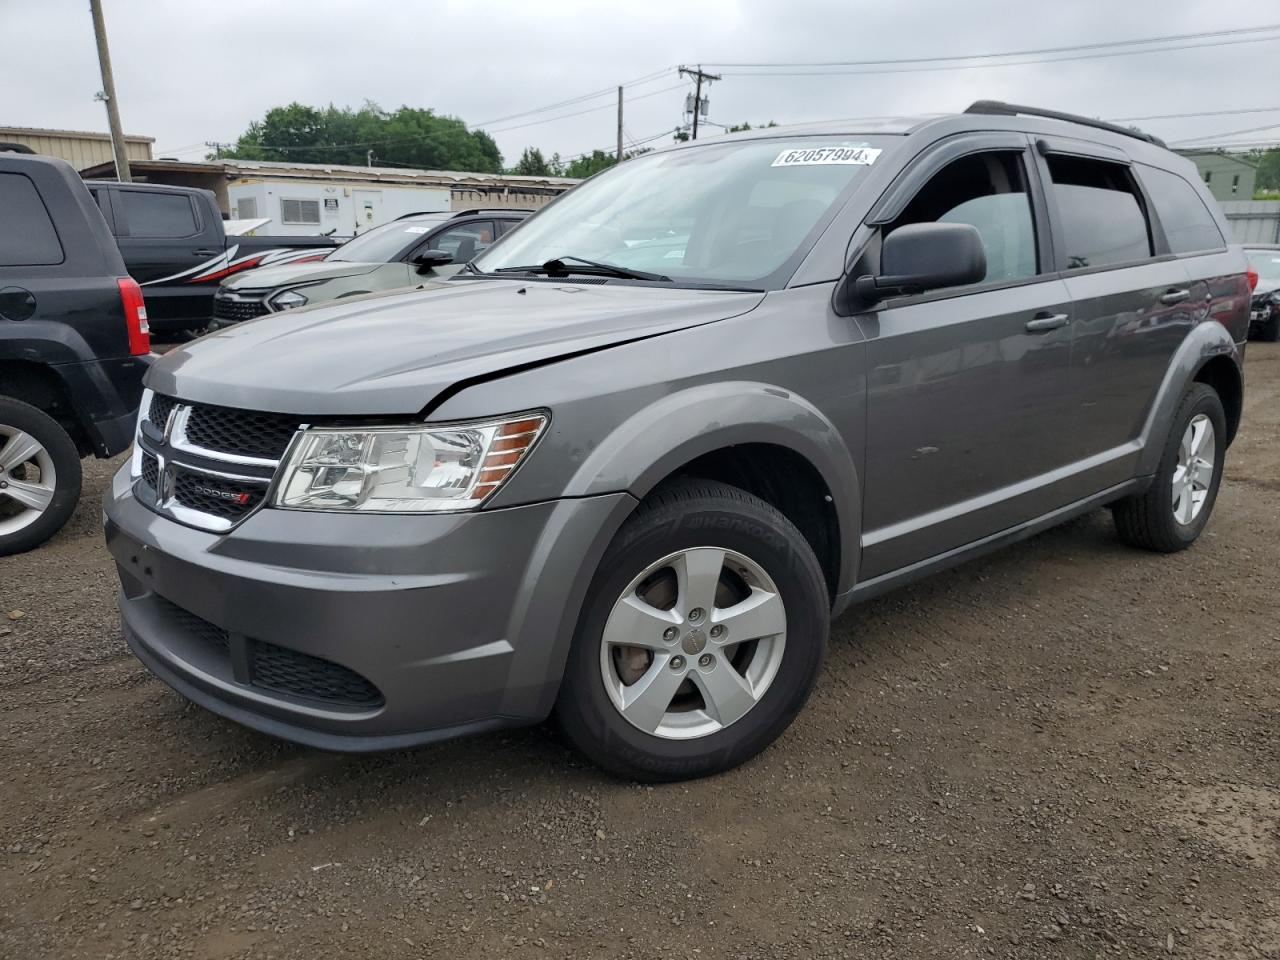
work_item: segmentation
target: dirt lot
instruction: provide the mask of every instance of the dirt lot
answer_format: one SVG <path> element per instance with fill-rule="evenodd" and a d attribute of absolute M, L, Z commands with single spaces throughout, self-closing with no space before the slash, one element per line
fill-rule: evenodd
<path fill-rule="evenodd" d="M 1280 957 L 1280 353 L 1274 344 L 1251 345 L 1246 415 L 1213 521 L 1199 546 L 1174 558 L 1142 554 L 1118 546 L 1105 511 L 853 611 L 838 623 L 820 690 L 791 731 L 762 757 L 727 776 L 687 785 L 651 789 L 612 781 L 583 764 L 545 728 L 371 758 L 338 757 L 275 742 L 191 706 L 143 670 L 119 640 L 112 571 L 100 540 L 98 494 L 115 464 L 87 464 L 86 500 L 70 527 L 45 549 L 0 564 L 0 957 L 684 957 Z"/>

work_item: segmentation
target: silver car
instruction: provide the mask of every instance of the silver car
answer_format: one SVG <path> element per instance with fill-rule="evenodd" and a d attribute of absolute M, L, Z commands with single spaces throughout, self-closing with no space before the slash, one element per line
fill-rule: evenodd
<path fill-rule="evenodd" d="M 1243 401 L 1242 363 L 1250 304 L 1246 259 L 1191 164 L 1148 136 L 1088 119 L 981 102 L 964 114 L 758 131 L 654 151 L 605 171 L 549 205 L 454 276 L 425 289 L 297 312 L 223 331 L 161 357 L 148 373 L 135 455 L 106 494 L 106 539 L 121 577 L 120 614 L 129 646 L 150 669 L 189 698 L 248 726 L 315 746 L 349 751 L 394 748 L 555 717 L 584 754 L 624 776 L 658 781 L 716 773 L 750 758 L 784 732 L 818 681 L 831 619 L 850 605 L 1081 514 L 1109 506 L 1123 542 L 1164 553 L 1189 548 L 1208 524 Z M 1177 590 L 1182 566 L 1150 588 Z"/>
<path fill-rule="evenodd" d="M 465 211 L 411 214 L 355 237 L 319 260 L 251 269 L 227 278 L 214 296 L 211 331 L 273 312 L 344 298 L 418 285 L 428 279 L 450 276 L 533 212 L 516 209 L 470 209 Z"/>

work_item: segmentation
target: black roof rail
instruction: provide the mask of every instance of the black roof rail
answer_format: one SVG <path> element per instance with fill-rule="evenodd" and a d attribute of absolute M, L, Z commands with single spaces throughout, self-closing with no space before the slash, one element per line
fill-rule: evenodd
<path fill-rule="evenodd" d="M 1148 133 L 1100 120 L 1063 112 L 990 100 L 981 100 L 975 102 L 965 109 L 964 114 L 1002 115 L 1007 116 L 1027 115 L 1065 121 L 1095 128 L 1145 141 L 1161 147 L 1168 148 L 1164 141 Z"/>
<path fill-rule="evenodd" d="M 474 208 L 453 212 L 450 218 L 456 218 L 464 216 L 486 213 L 531 213 L 536 212 L 530 208 L 520 208 L 496 207 L 494 208 Z"/>

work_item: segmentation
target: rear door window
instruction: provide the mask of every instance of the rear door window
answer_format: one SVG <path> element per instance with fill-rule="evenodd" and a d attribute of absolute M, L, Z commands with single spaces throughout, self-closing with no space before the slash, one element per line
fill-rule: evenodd
<path fill-rule="evenodd" d="M 195 235 L 199 230 L 191 200 L 187 195 L 165 194 L 126 189 L 118 191 L 130 237 L 136 238 L 183 238 Z"/>
<path fill-rule="evenodd" d="M 61 264 L 64 260 L 64 254 L 52 220 L 33 182 L 26 175 L 18 173 L 2 173 L 0 177 L 0 222 L 6 227 L 0 231 L 0 266 L 37 266 Z"/>
<path fill-rule="evenodd" d="M 1140 175 L 1162 227 L 1172 253 L 1179 254 L 1224 249 L 1225 241 L 1212 215 L 1193 186 L 1180 176 L 1158 168 L 1143 166 L 1140 170 Z"/>
<path fill-rule="evenodd" d="M 1145 260 L 1153 256 L 1150 229 L 1132 174 L 1124 164 L 1064 155 L 1051 154 L 1046 158 L 1061 226 L 1061 242 L 1066 247 L 1067 269 L 1083 269 Z"/>

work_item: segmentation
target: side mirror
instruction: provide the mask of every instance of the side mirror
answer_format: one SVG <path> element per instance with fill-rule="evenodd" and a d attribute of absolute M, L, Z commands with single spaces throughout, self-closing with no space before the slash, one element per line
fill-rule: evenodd
<path fill-rule="evenodd" d="M 976 228 L 968 224 L 929 222 L 902 226 L 890 233 L 882 245 L 880 255 L 881 272 L 878 276 L 859 276 L 854 282 L 854 289 L 859 299 L 867 303 L 876 303 L 889 296 L 920 293 L 930 290 L 979 282 L 986 276 L 986 257 L 980 234 Z"/>
<path fill-rule="evenodd" d="M 435 249 L 428 249 L 415 255 L 411 259 L 411 263 L 418 267 L 420 272 L 424 272 L 429 269 L 447 265 L 453 263 L 453 256 L 446 251 Z"/>

